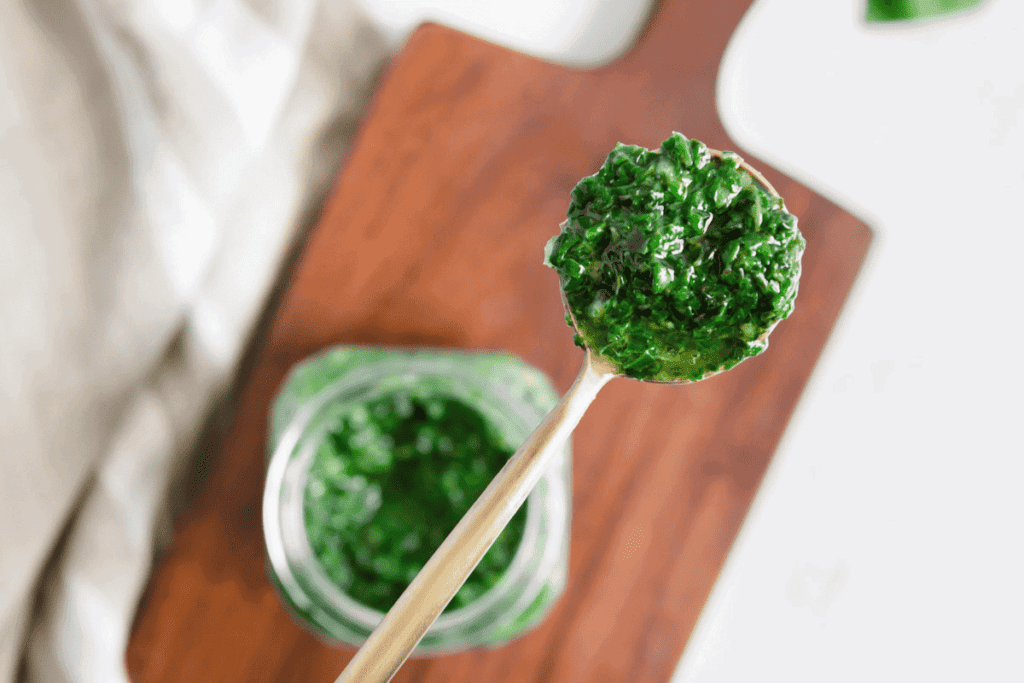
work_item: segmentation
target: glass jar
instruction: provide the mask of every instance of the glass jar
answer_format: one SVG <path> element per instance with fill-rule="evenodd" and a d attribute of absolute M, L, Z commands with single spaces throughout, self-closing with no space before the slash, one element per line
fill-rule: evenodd
<path fill-rule="evenodd" d="M 272 409 L 268 447 L 269 458 L 263 505 L 263 523 L 270 575 L 286 605 L 302 623 L 325 641 L 361 645 L 385 614 L 355 600 L 334 583 L 316 557 L 307 535 L 304 507 L 307 479 L 315 454 L 344 412 L 398 390 L 428 391 L 431 396 L 455 399 L 476 410 L 514 451 L 556 403 L 557 395 L 543 373 L 513 356 L 498 352 L 472 352 L 339 346 L 296 364 L 286 379 Z M 537 626 L 564 589 L 567 576 L 571 502 L 571 450 L 568 442 L 561 454 L 553 460 L 526 501 L 526 517 L 521 539 L 506 570 L 496 584 L 466 605 L 440 614 L 412 655 L 417 656 L 500 645 Z"/>

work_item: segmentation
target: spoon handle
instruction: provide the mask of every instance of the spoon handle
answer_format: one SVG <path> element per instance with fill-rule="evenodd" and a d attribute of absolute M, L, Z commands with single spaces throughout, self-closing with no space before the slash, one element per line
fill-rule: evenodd
<path fill-rule="evenodd" d="M 336 683 L 385 683 L 393 677 L 428 629 L 462 585 L 537 483 L 550 460 L 561 448 L 602 386 L 615 376 L 612 366 L 588 350 L 580 373 L 566 394 L 507 462 L 418 574 L 339 676 Z"/>

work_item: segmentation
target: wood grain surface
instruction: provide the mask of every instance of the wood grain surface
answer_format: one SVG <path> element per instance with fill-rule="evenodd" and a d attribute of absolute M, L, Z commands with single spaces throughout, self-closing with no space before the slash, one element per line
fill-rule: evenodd
<path fill-rule="evenodd" d="M 287 615 L 266 577 L 260 516 L 267 414 L 273 396 L 290 365 L 330 344 L 347 343 L 507 349 L 547 372 L 560 392 L 569 387 L 583 358 L 563 320 L 556 274 L 541 264 L 543 246 L 564 218 L 571 188 L 581 177 L 594 173 L 616 141 L 656 146 L 675 129 L 719 149 L 736 149 L 722 130 L 713 102 L 720 55 L 750 0 L 703 2 L 668 0 L 658 6 L 637 46 L 610 66 L 583 72 L 543 63 L 439 26 L 423 25 L 393 61 L 295 271 L 218 449 L 206 487 L 178 524 L 173 544 L 156 567 L 141 605 L 125 658 L 135 683 L 333 681 L 354 651 L 322 645 Z M 603 390 L 577 429 L 574 444 L 574 491 L 570 575 L 566 593 L 540 628 L 503 648 L 407 662 L 396 682 L 549 681 L 561 683 L 623 681 L 662 683 L 668 681 L 866 252 L 870 234 L 861 221 L 749 156 L 781 193 L 809 241 L 796 313 L 773 333 L 769 351 L 718 377 L 682 388 L 615 379 Z M 780 88 L 812 87 L 779 74 Z"/>

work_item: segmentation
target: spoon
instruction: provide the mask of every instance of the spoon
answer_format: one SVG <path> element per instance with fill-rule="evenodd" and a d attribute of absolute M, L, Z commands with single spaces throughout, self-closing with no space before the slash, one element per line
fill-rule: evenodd
<path fill-rule="evenodd" d="M 568 391 L 498 473 L 398 599 L 340 675 L 335 683 L 387 683 L 395 674 L 474 569 L 538 482 L 551 460 L 559 452 L 601 388 L 618 375 L 611 360 L 585 347 L 584 361 L 579 374 Z M 759 172 L 741 161 L 739 165 L 776 198 L 780 196 Z M 575 329 L 576 321 L 560 288 L 563 305 Z M 682 384 L 691 382 L 685 379 L 659 383 Z M 703 380 L 721 371 L 713 371 L 703 375 Z M 722 157 L 721 151 L 708 150 L 714 156 Z"/>

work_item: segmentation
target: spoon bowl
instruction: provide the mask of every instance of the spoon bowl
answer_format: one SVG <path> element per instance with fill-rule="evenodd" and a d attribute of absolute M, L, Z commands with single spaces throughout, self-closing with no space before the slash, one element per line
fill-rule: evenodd
<path fill-rule="evenodd" d="M 770 194 L 778 199 L 782 199 L 777 191 L 763 175 L 739 156 L 735 155 L 740 167 L 745 171 Z M 697 380 L 686 378 L 671 380 L 644 379 L 638 381 L 643 381 L 651 383 L 672 385 L 681 384 L 688 384 L 713 377 L 727 370 L 723 368 L 707 372 Z M 574 314 L 569 305 L 564 289 L 560 287 L 559 292 L 564 311 L 575 335 L 580 335 L 580 330 Z M 606 364 L 611 367 L 614 374 L 614 362 L 589 348 L 587 352 L 592 355 L 596 362 Z M 755 341 L 762 342 L 767 339 L 769 335 L 778 323 L 776 322 L 765 330 Z M 719 158 L 723 157 L 723 151 L 708 148 L 709 155 Z M 617 373 L 616 376 L 629 377 L 626 375 Z M 660 150 L 650 150 L 655 153 L 660 153 Z"/>

